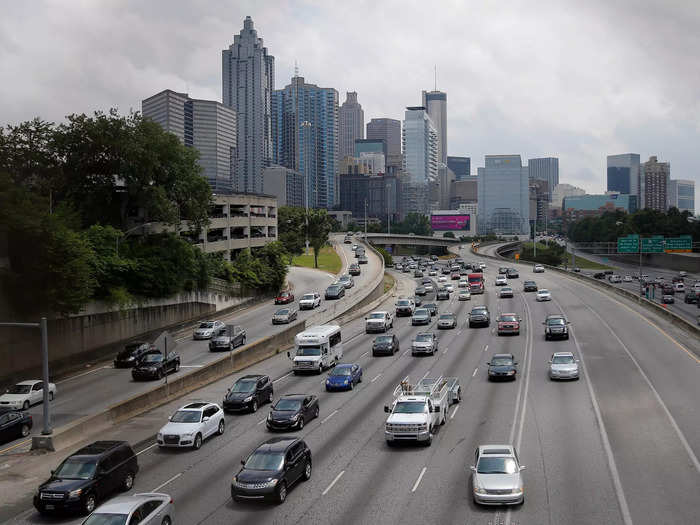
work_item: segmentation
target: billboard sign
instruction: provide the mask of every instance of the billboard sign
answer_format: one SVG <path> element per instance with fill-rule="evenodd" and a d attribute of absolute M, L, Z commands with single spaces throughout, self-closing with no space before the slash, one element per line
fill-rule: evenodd
<path fill-rule="evenodd" d="M 431 215 L 431 227 L 433 231 L 456 230 L 470 230 L 470 215 L 466 214 L 467 215 Z"/>

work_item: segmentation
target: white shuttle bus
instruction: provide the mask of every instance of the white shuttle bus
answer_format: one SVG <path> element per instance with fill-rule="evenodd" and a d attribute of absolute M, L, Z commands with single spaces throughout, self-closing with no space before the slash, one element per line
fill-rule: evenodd
<path fill-rule="evenodd" d="M 324 369 L 332 367 L 342 359 L 343 354 L 341 332 L 340 326 L 331 324 L 312 327 L 295 335 L 295 343 L 294 354 L 288 353 L 288 357 L 293 360 L 293 372 L 296 374 L 303 371 L 313 371 L 321 374 Z"/>

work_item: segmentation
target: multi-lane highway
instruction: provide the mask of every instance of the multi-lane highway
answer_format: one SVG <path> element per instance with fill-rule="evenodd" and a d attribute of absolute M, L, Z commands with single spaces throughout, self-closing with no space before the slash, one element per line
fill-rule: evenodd
<path fill-rule="evenodd" d="M 134 382 L 129 369 L 115 369 L 110 361 L 97 363 L 82 371 L 57 382 L 58 394 L 52 403 L 53 427 L 59 427 L 79 418 L 96 413 L 115 403 L 152 388 L 156 382 L 150 381 Z M 245 329 L 248 343 L 285 329 L 285 325 L 271 325 L 272 314 L 281 306 L 275 306 L 271 298 L 268 302 L 220 318 L 227 323 L 238 325 Z M 210 352 L 207 340 L 192 340 L 192 330 L 188 329 L 176 335 L 178 344 L 175 350 L 181 356 L 181 366 L 179 374 L 185 374 L 221 357 L 222 352 Z M 305 293 L 316 291 L 322 295 L 325 289 L 336 277 L 326 272 L 305 268 L 291 267 L 287 279 L 292 285 L 296 301 Z M 361 293 L 381 269 L 381 262 L 375 254 L 368 250 L 368 264 L 362 266 L 362 274 L 355 278 L 355 286 L 347 291 L 347 296 L 340 302 L 349 302 L 357 294 Z M 342 237 L 334 237 L 335 245 L 339 249 L 344 270 L 354 261 L 351 246 L 342 243 Z M 16 452 L 17 448 L 28 449 L 32 440 L 24 438 L 0 445 L 0 456 L 9 451 Z M 36 434 L 41 431 L 43 423 L 43 409 L 40 403 L 29 410 L 34 422 L 33 430 Z M 298 318 L 302 320 L 320 311 L 318 309 L 299 311 Z M 320 310 L 328 308 L 332 302 L 322 301 Z"/>
<path fill-rule="evenodd" d="M 395 319 L 393 332 L 400 338 L 401 351 L 393 357 L 371 357 L 370 347 L 373 336 L 364 334 L 362 318 L 343 326 L 344 361 L 362 364 L 365 381 L 351 392 L 325 393 L 322 376 L 293 376 L 286 356 L 279 355 L 187 397 L 220 401 L 227 387 L 243 373 L 267 373 L 274 379 L 275 397 L 291 392 L 319 395 L 320 417 L 308 423 L 300 433 L 314 453 L 312 479 L 293 488 L 283 505 L 236 503 L 230 499 L 230 483 L 243 458 L 271 435 L 264 426 L 267 406 L 253 414 L 226 416 L 227 432 L 205 443 L 199 451 L 160 450 L 154 444 L 154 435 L 182 400 L 154 410 L 98 437 L 130 440 L 139 452 L 140 471 L 133 490 L 171 493 L 178 513 L 175 523 L 198 524 L 239 523 L 576 524 L 581 523 L 632 524 L 697 523 L 700 480 L 700 416 L 700 344 L 636 306 L 553 272 L 533 275 L 528 265 L 520 265 L 520 279 L 510 281 L 516 293 L 512 299 L 497 299 L 494 284 L 498 263 L 465 253 L 465 260 L 486 261 L 487 292 L 466 302 L 438 301 L 440 311 L 451 310 L 459 315 L 458 328 L 440 332 L 440 351 L 435 357 L 412 357 L 409 348 L 414 335 L 426 327 L 411 327 L 409 318 Z M 463 402 L 450 408 L 449 422 L 438 430 L 431 447 L 387 447 L 384 438 L 385 405 L 398 381 L 438 375 L 460 376 Z M 511 443 L 517 447 L 522 465 L 526 465 L 524 505 L 513 508 L 479 507 L 472 502 L 469 468 L 478 444 Z M 61 459 L 60 453 L 45 457 L 42 468 L 22 472 L 13 466 L 13 499 L 0 507 L 0 519 L 15 523 L 56 523 L 38 516 L 28 501 L 38 481 Z M 518 312 L 524 321 L 520 336 L 498 337 L 491 328 L 467 328 L 466 315 L 473 304 L 487 304 L 494 318 L 500 312 Z M 573 351 L 583 364 L 581 381 L 556 384 L 547 378 L 547 362 L 553 351 Z M 516 382 L 488 383 L 485 364 L 494 353 L 514 353 L 520 366 Z M 541 322 L 551 313 L 564 313 L 572 323 L 572 337 L 567 341 L 544 341 Z M 534 294 L 521 292 L 525 277 L 552 291 L 553 302 L 536 303 Z M 397 274 L 399 293 L 409 293 L 416 284 L 404 274 Z M 383 307 L 391 308 L 395 299 L 391 297 Z"/>

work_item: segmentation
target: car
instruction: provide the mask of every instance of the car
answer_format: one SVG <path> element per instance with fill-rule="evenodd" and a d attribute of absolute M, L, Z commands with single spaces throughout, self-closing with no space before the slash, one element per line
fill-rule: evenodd
<path fill-rule="evenodd" d="M 437 329 L 452 329 L 456 328 L 457 324 L 457 320 L 455 314 L 447 312 L 440 314 L 437 323 Z"/>
<path fill-rule="evenodd" d="M 356 364 L 338 364 L 329 372 L 325 385 L 326 391 L 341 390 L 353 390 L 356 385 L 362 382 L 362 377 L 363 371 L 361 365 L 354 363 Z"/>
<path fill-rule="evenodd" d="M 436 300 L 440 301 L 441 300 L 449 300 L 450 298 L 450 294 L 449 290 L 445 287 L 444 286 L 439 288 L 438 289 L 436 293 Z"/>
<path fill-rule="evenodd" d="M 606 275 L 604 272 L 597 272 L 593 274 L 593 278 L 601 280 L 605 279 Z"/>
<path fill-rule="evenodd" d="M 159 525 L 172 523 L 175 516 L 175 509 L 173 501 L 170 495 L 162 493 L 142 493 L 138 494 L 118 496 L 98 507 L 81 525 L 127 524 L 136 523 L 140 525 Z"/>
<path fill-rule="evenodd" d="M 496 277 L 495 284 L 497 286 L 506 286 L 507 284 L 507 279 L 505 275 L 499 275 Z"/>
<path fill-rule="evenodd" d="M 468 323 L 470 328 L 477 326 L 490 326 L 490 314 L 488 308 L 484 305 L 474 305 L 468 315 Z"/>
<path fill-rule="evenodd" d="M 364 264 L 368 264 L 368 260 L 367 256 L 363 254 L 358 257 L 358 262 L 360 265 Z"/>
<path fill-rule="evenodd" d="M 613 275 L 609 275 L 608 279 L 610 283 L 618 283 L 622 282 L 622 278 L 621 276 L 616 274 L 611 274 Z"/>
<path fill-rule="evenodd" d="M 458 300 L 461 301 L 466 301 L 471 299 L 471 294 L 469 290 L 461 290 L 458 295 Z"/>
<path fill-rule="evenodd" d="M 682 279 L 683 278 L 687 276 L 687 272 L 682 270 L 680 272 L 679 270 L 679 275 Z"/>
<path fill-rule="evenodd" d="M 434 291 L 434 288 L 432 284 L 428 283 L 429 284 L 425 284 L 424 286 L 426 293 L 429 293 Z"/>
<path fill-rule="evenodd" d="M 161 379 L 171 372 L 175 373 L 179 371 L 181 362 L 179 354 L 175 352 L 168 352 L 167 357 L 159 350 L 155 350 L 147 352 L 131 371 L 133 380 L 156 379 Z"/>
<path fill-rule="evenodd" d="M 684 282 L 684 277 L 679 275 L 677 276 L 673 276 L 672 279 L 671 279 L 674 284 L 678 282 Z"/>
<path fill-rule="evenodd" d="M 698 294 L 693 290 L 688 290 L 685 294 L 684 298 L 684 302 L 687 304 L 697 304 L 698 302 Z"/>
<path fill-rule="evenodd" d="M 273 383 L 268 375 L 257 374 L 248 374 L 236 380 L 232 386 L 227 390 L 222 402 L 222 407 L 225 412 L 236 412 L 245 411 L 256 412 L 259 406 L 266 403 L 272 403 L 274 391 Z"/>
<path fill-rule="evenodd" d="M 342 275 L 338 280 L 339 284 L 341 284 L 347 289 L 354 287 L 354 280 L 351 275 L 347 274 L 346 275 Z"/>
<path fill-rule="evenodd" d="M 403 265 L 396 263 L 394 265 L 394 269 L 398 271 L 401 271 L 403 269 Z M 359 269 L 359 264 L 358 267 Z"/>
<path fill-rule="evenodd" d="M 332 284 L 328 286 L 323 297 L 327 300 L 336 300 L 340 299 L 345 296 L 345 286 L 341 284 Z"/>
<path fill-rule="evenodd" d="M 410 267 L 408 265 L 404 265 L 402 271 L 403 273 L 407 273 L 410 272 Z"/>
<path fill-rule="evenodd" d="M 633 280 L 632 276 L 628 275 L 625 275 L 623 278 L 623 282 L 628 283 L 633 282 Z"/>
<path fill-rule="evenodd" d="M 358 263 L 353 263 L 349 265 L 348 270 L 349 275 L 353 276 L 357 276 L 361 275 L 361 269 Z M 401 269 L 400 265 L 398 265 L 395 269 L 400 270 Z"/>
<path fill-rule="evenodd" d="M 614 274 L 614 271 L 611 269 L 607 269 L 603 271 L 605 275 L 610 275 Z"/>
<path fill-rule="evenodd" d="M 344 239 L 344 244 L 352 244 L 352 238 L 347 236 Z"/>
<path fill-rule="evenodd" d="M 458 288 L 469 288 L 469 284 L 468 280 L 464 279 L 461 279 L 458 283 Z"/>
<path fill-rule="evenodd" d="M 290 323 L 298 318 L 298 312 L 296 308 L 292 306 L 288 306 L 290 307 L 281 308 L 276 311 L 275 312 L 272 317 L 272 325 L 281 324 L 286 324 Z"/>
<path fill-rule="evenodd" d="M 499 297 L 502 298 L 510 298 L 514 297 L 514 293 L 512 288 L 510 287 L 504 287 L 499 290 Z"/>
<path fill-rule="evenodd" d="M 460 275 L 459 272 L 453 272 L 451 275 L 451 280 L 458 280 L 460 279 Z"/>
<path fill-rule="evenodd" d="M 447 282 L 447 278 L 445 276 L 441 276 L 439 277 L 438 278 L 438 283 L 443 283 Z"/>
<path fill-rule="evenodd" d="M 501 353 L 503 354 L 494 354 L 489 362 L 487 362 L 488 368 L 488 381 L 499 380 L 515 380 L 517 372 L 517 363 L 514 358 L 513 354 Z"/>
<path fill-rule="evenodd" d="M 415 290 L 415 295 L 422 296 L 423 296 L 427 295 L 427 291 L 425 287 L 423 286 L 418 286 Z"/>
<path fill-rule="evenodd" d="M 665 295 L 674 295 L 675 293 L 675 289 L 673 285 L 666 283 L 668 284 L 665 284 L 661 285 L 662 293 Z"/>
<path fill-rule="evenodd" d="M 421 278 L 423 277 L 423 273 L 422 270 L 418 269 L 414 270 L 414 278 Z"/>
<path fill-rule="evenodd" d="M 179 409 L 168 418 L 168 423 L 161 428 L 157 435 L 157 443 L 159 447 L 188 448 L 198 450 L 206 439 L 215 435 L 223 435 L 225 430 L 224 411 L 215 403 L 200 401 L 186 404 Z"/>
<path fill-rule="evenodd" d="M 147 351 L 155 349 L 155 346 L 151 343 L 140 341 L 137 341 L 126 344 L 123 350 L 118 353 L 113 362 L 114 368 L 130 368 L 134 366 Z"/>
<path fill-rule="evenodd" d="M 286 304 L 293 303 L 295 299 L 293 294 L 288 291 L 281 291 L 276 297 L 274 303 L 276 305 L 281 305 Z"/>
<path fill-rule="evenodd" d="M 578 267 L 574 267 L 573 270 L 573 272 L 580 273 L 581 271 L 582 270 Z"/>
<path fill-rule="evenodd" d="M 316 395 L 296 394 L 286 394 L 278 399 L 276 403 L 273 405 L 266 421 L 267 427 L 270 431 L 281 430 L 300 430 L 304 428 L 305 423 L 319 416 L 319 409 L 318 398 Z"/>
<path fill-rule="evenodd" d="M 437 276 L 437 271 L 433 269 L 431 269 L 428 274 L 428 275 L 432 277 Z"/>
<path fill-rule="evenodd" d="M 536 301 L 551 301 L 552 299 L 550 291 L 546 289 L 542 289 L 537 291 L 536 297 Z"/>
<path fill-rule="evenodd" d="M 27 380 L 16 384 L 8 389 L 0 397 L 0 408 L 10 408 L 18 410 L 27 410 L 33 405 L 43 402 L 43 381 L 39 380 Z M 48 399 L 52 402 L 57 392 L 55 383 L 49 383 Z"/>
<path fill-rule="evenodd" d="M 193 335 L 193 339 L 198 340 L 205 339 L 209 339 L 217 333 L 223 328 L 225 328 L 225 324 L 222 321 L 216 320 L 212 321 L 207 321 L 200 323 L 198 327 L 194 330 Z"/>
<path fill-rule="evenodd" d="M 500 275 L 504 275 L 507 273 L 508 269 L 507 267 L 499 267 L 498 270 L 498 274 Z"/>
<path fill-rule="evenodd" d="M 517 314 L 513 313 L 501 313 L 497 318 L 497 335 L 501 335 L 510 334 L 519 335 L 520 331 L 520 324 L 522 320 Z"/>
<path fill-rule="evenodd" d="M 509 268 L 506 273 L 506 277 L 509 279 L 519 278 L 519 274 L 517 270 L 513 268 Z"/>
<path fill-rule="evenodd" d="M 400 350 L 399 338 L 394 334 L 388 334 L 375 337 L 372 346 L 372 356 L 385 355 L 392 355 Z"/>
<path fill-rule="evenodd" d="M 569 331 L 568 327 L 570 324 L 562 314 L 554 314 L 552 315 L 548 315 L 543 323 L 545 327 L 545 340 L 548 340 L 557 338 L 569 340 Z"/>
<path fill-rule="evenodd" d="M 396 317 L 407 316 L 412 316 L 415 309 L 415 303 L 412 299 L 404 297 L 399 297 L 395 305 L 395 313 Z"/>
<path fill-rule="evenodd" d="M 0 408 L 0 443 L 4 443 L 19 438 L 26 438 L 30 433 L 33 423 L 33 419 L 31 415 L 26 412 L 7 407 L 5 408 Z"/>
<path fill-rule="evenodd" d="M 231 496 L 233 501 L 271 499 L 280 504 L 286 500 L 287 492 L 296 482 L 311 480 L 312 464 L 311 452 L 305 441 L 292 437 L 284 436 L 271 439 L 263 443 L 245 460 L 241 461 L 242 467 L 234 477 L 231 483 Z"/>
<path fill-rule="evenodd" d="M 549 375 L 550 379 L 579 379 L 579 360 L 575 358 L 572 352 L 554 352 L 549 361 Z"/>
<path fill-rule="evenodd" d="M 543 265 L 539 264 L 535 264 L 533 268 L 533 273 L 544 273 L 545 269 Z"/>
<path fill-rule="evenodd" d="M 393 319 L 390 312 L 386 311 L 374 311 L 365 317 L 365 332 L 368 333 L 380 331 L 381 332 L 385 332 L 393 327 Z"/>
<path fill-rule="evenodd" d="M 674 296 L 673 295 L 664 293 L 662 297 L 662 304 L 674 304 L 675 302 Z"/>
<path fill-rule="evenodd" d="M 674 291 L 677 293 L 681 293 L 685 291 L 685 286 L 683 282 L 678 282 L 674 284 Z"/>
<path fill-rule="evenodd" d="M 430 311 L 426 308 L 417 308 L 414 312 L 411 321 L 412 326 L 418 325 L 429 324 L 431 320 L 431 316 Z"/>
<path fill-rule="evenodd" d="M 320 294 L 313 292 L 304 294 L 299 301 L 299 309 L 302 310 L 309 309 L 313 309 L 320 306 L 321 302 Z"/>
<path fill-rule="evenodd" d="M 416 307 L 420 307 L 422 304 L 422 298 L 419 296 L 417 295 L 412 298 Z"/>
<path fill-rule="evenodd" d="M 424 278 L 423 280 L 422 278 L 421 284 L 424 285 L 431 284 L 432 280 L 428 278 Z"/>
<path fill-rule="evenodd" d="M 538 288 L 536 282 L 531 280 L 525 280 L 523 284 L 523 291 L 526 292 L 537 292 Z"/>
<path fill-rule="evenodd" d="M 246 344 L 246 330 L 236 325 L 234 326 L 228 325 L 215 336 L 211 338 L 209 345 L 210 351 L 227 350 L 232 350 L 239 346 L 242 346 Z"/>
<path fill-rule="evenodd" d="M 524 503 L 524 491 L 521 471 L 526 468 L 520 465 L 517 453 L 512 445 L 480 445 L 475 452 L 475 465 L 471 466 L 472 475 L 473 500 L 476 504 L 491 505 L 518 505 Z"/>
<path fill-rule="evenodd" d="M 133 486 L 134 480 L 139 469 L 137 457 L 128 442 L 116 441 L 97 441 L 81 448 L 66 458 L 51 474 L 50 478 L 41 483 L 33 499 L 34 506 L 40 514 L 55 514 L 68 512 L 86 514 L 92 513 L 99 502 L 107 499 L 118 490 L 129 491 Z"/>
<path fill-rule="evenodd" d="M 430 302 L 432 303 L 426 303 L 422 305 L 422 307 L 427 309 L 430 313 L 431 317 L 437 315 L 438 309 L 437 305 L 438 304 Z"/>
<path fill-rule="evenodd" d="M 438 349 L 438 340 L 435 334 L 431 332 L 419 332 L 415 337 L 411 345 L 411 354 L 414 356 L 420 354 L 426 354 L 435 355 Z"/>
<path fill-rule="evenodd" d="M 358 247 L 358 245 L 357 244 L 353 244 L 351 250 L 354 252 Z"/>

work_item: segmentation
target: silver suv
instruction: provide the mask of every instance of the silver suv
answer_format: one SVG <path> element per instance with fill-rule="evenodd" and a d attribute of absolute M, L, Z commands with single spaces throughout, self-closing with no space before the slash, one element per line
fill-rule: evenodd
<path fill-rule="evenodd" d="M 472 481 L 473 487 L 473 499 L 475 503 L 487 505 L 515 505 L 524 503 L 524 488 L 521 472 L 526 467 L 519 465 L 519 459 L 514 447 L 510 445 L 481 445 L 475 451 L 474 464 L 470 467 L 473 473 Z"/>

